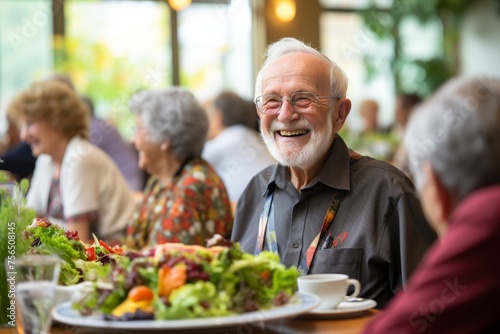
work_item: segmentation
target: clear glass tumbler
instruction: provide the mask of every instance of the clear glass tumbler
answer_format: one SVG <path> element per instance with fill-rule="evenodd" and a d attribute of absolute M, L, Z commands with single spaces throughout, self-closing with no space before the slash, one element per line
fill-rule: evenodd
<path fill-rule="evenodd" d="M 15 296 L 16 322 L 16 326 L 19 333 L 24 334 L 49 334 L 52 321 L 51 311 L 59 276 L 60 268 L 60 260 L 57 256 L 49 255 L 29 255 L 17 258 L 13 261 L 6 260 L 5 267 L 6 265 L 7 278 L 12 280 L 10 287 L 15 286 Z"/>

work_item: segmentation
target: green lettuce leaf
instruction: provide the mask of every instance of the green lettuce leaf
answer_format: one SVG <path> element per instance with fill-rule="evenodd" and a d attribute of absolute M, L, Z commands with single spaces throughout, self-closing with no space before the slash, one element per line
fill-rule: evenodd
<path fill-rule="evenodd" d="M 156 315 L 156 319 L 173 319 L 190 318 L 209 317 L 229 315 L 235 313 L 230 310 L 232 303 L 229 295 L 223 291 L 218 293 L 214 284 L 206 281 L 198 281 L 193 284 L 187 284 L 173 291 L 169 298 L 170 307 L 166 307 L 162 302 L 159 310 Z"/>
<path fill-rule="evenodd" d="M 81 280 L 82 276 L 81 272 L 80 272 L 68 263 L 62 260 L 59 277 L 59 282 L 65 283 L 61 285 L 71 285 L 79 283 Z"/>

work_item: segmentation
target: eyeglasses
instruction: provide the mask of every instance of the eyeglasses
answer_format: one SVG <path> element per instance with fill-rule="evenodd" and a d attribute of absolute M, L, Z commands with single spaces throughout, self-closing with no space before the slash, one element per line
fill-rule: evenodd
<path fill-rule="evenodd" d="M 295 92 L 289 97 L 282 97 L 278 95 L 272 94 L 267 94 L 257 97 L 255 101 L 257 108 L 262 114 L 269 115 L 274 115 L 278 114 L 281 108 L 284 99 L 288 100 L 294 109 L 298 112 L 306 112 L 311 110 L 312 106 L 316 103 L 321 99 L 335 98 L 332 96 L 318 96 L 311 92 Z M 339 97 L 335 97 L 336 99 L 340 99 Z"/>

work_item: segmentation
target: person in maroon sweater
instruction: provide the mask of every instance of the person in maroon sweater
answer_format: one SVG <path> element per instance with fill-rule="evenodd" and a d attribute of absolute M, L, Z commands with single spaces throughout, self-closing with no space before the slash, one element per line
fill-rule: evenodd
<path fill-rule="evenodd" d="M 405 142 L 409 151 L 410 163 L 425 214 L 441 238 L 434 244 L 410 279 L 406 288 L 394 297 L 384 310 L 368 323 L 363 332 L 367 334 L 450 333 L 456 334 L 487 333 L 500 333 L 500 271 L 499 267 L 500 243 L 500 81 L 484 77 L 470 78 L 455 78 L 442 87 L 437 93 L 417 109 L 410 122 Z"/>

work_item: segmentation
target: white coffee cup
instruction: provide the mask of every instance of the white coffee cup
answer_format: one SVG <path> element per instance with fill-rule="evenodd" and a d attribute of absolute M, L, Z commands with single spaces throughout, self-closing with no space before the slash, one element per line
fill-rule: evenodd
<path fill-rule="evenodd" d="M 298 277 L 298 288 L 300 292 L 312 293 L 316 295 L 320 298 L 321 302 L 319 306 L 315 309 L 321 310 L 332 309 L 336 308 L 347 297 L 357 297 L 360 291 L 360 282 L 355 279 L 350 279 L 347 275 L 341 274 L 312 274 L 310 275 Z M 350 285 L 354 285 L 354 292 L 350 295 L 346 296 L 347 290 Z"/>

